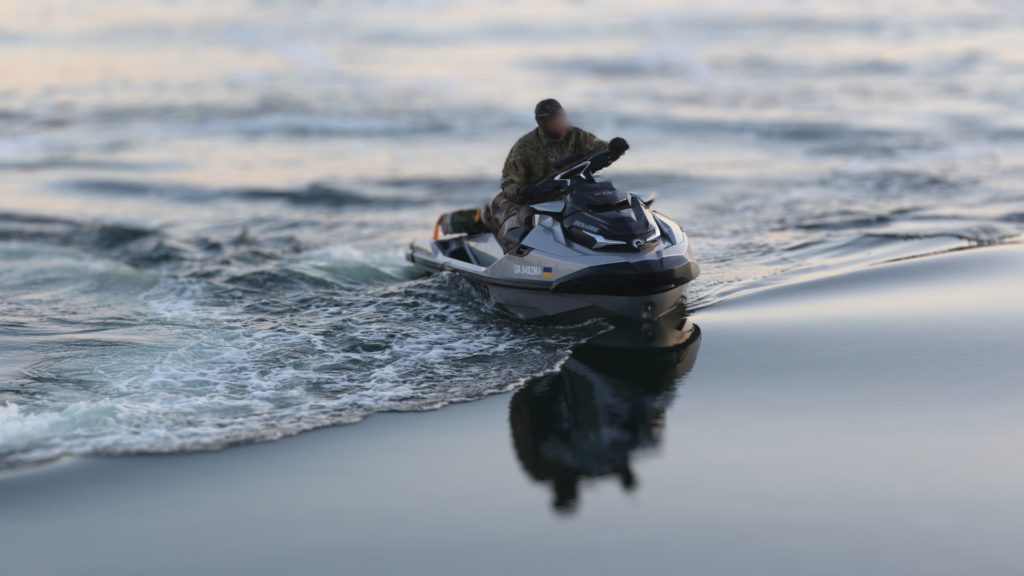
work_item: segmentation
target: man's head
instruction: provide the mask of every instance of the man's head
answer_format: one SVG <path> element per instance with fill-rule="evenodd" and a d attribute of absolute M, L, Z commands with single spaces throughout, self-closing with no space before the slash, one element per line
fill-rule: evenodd
<path fill-rule="evenodd" d="M 571 126 L 564 110 L 559 102 L 554 99 L 546 99 L 539 102 L 535 108 L 535 118 L 539 127 L 548 136 L 552 138 L 559 139 L 565 136 L 569 131 Z"/>

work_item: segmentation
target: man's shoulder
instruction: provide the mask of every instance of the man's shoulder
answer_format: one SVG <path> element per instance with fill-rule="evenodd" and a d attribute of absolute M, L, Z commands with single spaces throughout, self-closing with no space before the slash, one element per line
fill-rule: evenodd
<path fill-rule="evenodd" d="M 537 129 L 533 129 L 519 138 L 516 142 L 513 147 L 514 150 L 519 150 L 536 147 L 540 145 Z"/>
<path fill-rule="evenodd" d="M 597 138 L 594 134 L 584 129 L 577 126 L 572 126 L 570 130 L 570 137 L 575 138 Z"/>

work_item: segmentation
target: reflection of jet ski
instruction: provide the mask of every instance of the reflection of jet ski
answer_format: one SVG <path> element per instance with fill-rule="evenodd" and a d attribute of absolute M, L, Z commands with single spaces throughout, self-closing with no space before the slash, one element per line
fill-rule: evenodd
<path fill-rule="evenodd" d="M 609 165 L 607 149 L 569 164 L 534 187 L 543 192 L 563 192 L 563 199 L 531 205 L 534 214 L 532 225 L 513 229 L 506 234 L 507 247 L 500 245 L 495 235 L 488 232 L 444 238 L 413 244 L 406 257 L 412 262 L 430 271 L 453 271 L 486 286 L 493 301 L 524 319 L 562 315 L 624 317 L 637 320 L 654 320 L 678 306 L 687 283 L 699 275 L 699 266 L 690 254 L 687 236 L 676 222 L 650 209 L 654 196 L 645 198 L 615 189 L 610 182 L 596 182 L 593 174 Z"/>
<path fill-rule="evenodd" d="M 534 379 L 514 395 L 510 404 L 510 421 L 515 449 L 522 467 L 534 480 L 551 484 L 554 494 L 554 508 L 560 511 L 572 510 L 577 503 L 580 478 L 618 477 L 624 489 L 631 490 L 637 482 L 629 463 L 633 450 L 656 447 L 661 439 L 664 423 L 664 413 L 673 399 L 676 385 L 691 369 L 696 359 L 700 336 L 699 328 L 686 320 L 683 329 L 688 338 L 675 348 L 654 350 L 636 349 L 613 351 L 603 346 L 589 343 L 577 347 L 558 373 Z"/>

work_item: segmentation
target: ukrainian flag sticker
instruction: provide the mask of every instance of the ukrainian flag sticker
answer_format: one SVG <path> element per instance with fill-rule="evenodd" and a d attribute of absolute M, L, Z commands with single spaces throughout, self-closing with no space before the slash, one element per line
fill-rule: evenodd
<path fill-rule="evenodd" d="M 551 278 L 553 275 L 553 269 L 550 267 L 543 267 L 542 272 L 543 277 L 547 278 Z"/>

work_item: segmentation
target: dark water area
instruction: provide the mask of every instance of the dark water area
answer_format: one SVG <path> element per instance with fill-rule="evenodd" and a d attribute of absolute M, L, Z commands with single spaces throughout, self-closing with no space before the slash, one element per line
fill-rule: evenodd
<path fill-rule="evenodd" d="M 1015 2 L 908 2 L 897 8 L 859 2 L 553 2 L 485 3 L 450 1 L 338 2 L 116 2 L 16 2 L 0 6 L 0 263 L 0 468 L 14 470 L 71 456 L 197 451 L 275 439 L 388 411 L 424 411 L 514 390 L 525 407 L 566 391 L 538 391 L 536 379 L 575 369 L 571 351 L 608 327 L 600 322 L 572 325 L 522 323 L 499 314 L 471 287 L 448 275 L 424 277 L 402 259 L 405 245 L 429 234 L 436 213 L 486 202 L 496 189 L 500 166 L 511 143 L 532 126 L 531 107 L 540 97 L 557 96 L 577 123 L 605 137 L 627 136 L 633 149 L 606 175 L 624 189 L 659 191 L 656 208 L 682 222 L 704 270 L 686 302 L 706 336 L 740 350 L 753 344 L 709 333 L 701 318 L 746 297 L 836 276 L 856 291 L 853 273 L 891 262 L 1018 241 L 1024 224 L 1024 119 L 1019 95 L 1024 88 L 1023 11 Z M 623 401 L 652 418 L 614 441 L 621 452 L 656 443 L 658 412 L 671 393 Z M 590 464 L 523 455 L 534 478 L 549 480 Z M 895 317 L 919 295 L 897 289 L 855 302 L 881 304 L 874 317 Z M 944 294 L 944 309 L 967 314 L 986 300 L 974 287 Z M 922 346 L 902 340 L 883 353 L 886 358 L 915 358 Z M 793 345 L 785 353 L 810 365 L 814 359 Z M 585 13 L 586 30 L 564 31 Z M 1007 309 L 1020 309 L 1012 293 L 1001 301 Z M 805 314 L 832 312 L 824 300 Z M 623 480 L 621 464 L 606 464 Z"/>

